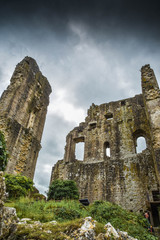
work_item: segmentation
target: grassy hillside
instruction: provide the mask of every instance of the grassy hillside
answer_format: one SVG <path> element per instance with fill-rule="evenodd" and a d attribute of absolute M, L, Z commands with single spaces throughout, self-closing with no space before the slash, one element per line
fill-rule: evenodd
<path fill-rule="evenodd" d="M 18 226 L 17 239 L 23 239 L 22 236 L 27 233 L 27 239 L 51 239 L 67 239 L 63 235 L 63 233 L 70 231 L 74 229 L 79 228 L 83 218 L 89 216 L 93 217 L 94 220 L 97 220 L 96 230 L 97 234 L 102 231 L 105 224 L 109 222 L 117 229 L 128 232 L 130 236 L 134 237 L 140 240 L 156 240 L 157 238 L 148 232 L 146 219 L 142 216 L 131 212 L 126 211 L 119 206 L 108 202 L 98 201 L 95 202 L 89 206 L 85 207 L 75 200 L 66 201 L 66 200 L 56 202 L 52 201 L 44 202 L 46 201 L 34 201 L 33 199 L 25 198 L 21 198 L 18 200 L 14 200 L 14 202 L 10 202 L 6 203 L 6 206 L 15 207 L 19 218 L 30 218 L 34 221 L 39 221 L 44 224 L 40 227 L 34 227 L 34 231 L 22 225 Z M 53 224 L 48 222 L 53 221 L 53 220 L 57 221 L 58 225 L 54 226 Z M 52 231 L 52 237 L 50 234 L 46 231 Z M 45 232 L 41 231 L 41 229 L 46 228 Z"/>

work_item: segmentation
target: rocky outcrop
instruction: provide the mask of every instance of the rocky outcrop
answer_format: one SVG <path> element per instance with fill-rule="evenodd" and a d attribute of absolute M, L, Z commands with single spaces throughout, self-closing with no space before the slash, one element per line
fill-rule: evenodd
<path fill-rule="evenodd" d="M 3 172 L 0 172 L 0 235 L 2 235 L 3 231 L 3 223 L 4 203 L 6 191 L 5 184 L 3 176 Z"/>
<path fill-rule="evenodd" d="M 47 107 L 49 103 L 49 96 L 51 92 L 51 88 L 49 83 L 47 79 L 42 74 L 35 60 L 29 57 L 25 57 L 17 66 L 10 81 L 10 85 L 8 87 L 6 91 L 4 91 L 0 99 L 0 129 L 3 133 L 5 137 L 6 141 L 7 148 L 9 152 L 9 159 L 6 171 L 8 173 L 19 173 L 32 179 L 33 179 L 35 170 L 36 163 L 39 151 L 41 147 L 41 139 L 42 135 L 47 111 Z"/>
<path fill-rule="evenodd" d="M 107 223 L 104 227 L 104 232 L 97 235 L 95 230 L 97 222 L 90 217 L 86 217 L 86 218 L 82 220 L 82 222 L 79 227 L 75 230 L 71 227 L 67 230 L 69 231 L 62 232 L 60 227 L 56 221 L 51 222 L 47 223 L 42 223 L 38 221 L 33 222 L 31 219 L 23 219 L 18 223 L 20 229 L 16 234 L 12 236 L 11 240 L 26 239 L 30 239 L 32 235 L 32 239 L 37 239 L 37 235 L 36 232 L 37 230 L 40 236 L 41 234 L 41 239 L 51 239 L 80 240 L 107 240 L 111 239 L 118 240 L 138 240 L 134 238 L 130 236 L 129 236 L 127 232 L 118 231 L 109 223 Z M 59 234 L 57 239 L 54 234 L 54 230 L 55 228 L 59 229 Z M 35 234 L 31 234 L 35 231 Z M 7 238 L 4 239 L 7 240 Z"/>
<path fill-rule="evenodd" d="M 104 226 L 105 232 L 106 233 L 100 233 L 97 237 L 95 233 L 96 221 L 95 221 L 90 217 L 86 217 L 84 220 L 84 222 L 81 227 L 77 230 L 72 233 L 74 234 L 71 234 L 71 239 L 80 240 L 105 240 L 109 239 L 122 240 L 120 239 L 127 240 L 138 240 L 134 238 L 129 236 L 127 232 L 117 231 L 115 229 L 110 223 L 108 223 Z"/>
<path fill-rule="evenodd" d="M 91 217 L 87 217 L 82 221 L 84 221 L 81 227 L 77 230 L 72 233 L 74 234 L 71 234 L 71 238 L 79 240 L 96 239 L 95 237 L 95 233 L 94 229 L 96 225 L 96 221 L 94 221 Z"/>
<path fill-rule="evenodd" d="M 10 235 L 11 236 L 12 236 L 16 230 L 17 222 L 17 217 L 15 208 L 8 207 L 4 207 L 4 201 L 6 197 L 5 178 L 4 180 L 3 173 L 4 172 L 0 172 L 0 239 L 4 239 L 6 237 L 8 240 Z"/>

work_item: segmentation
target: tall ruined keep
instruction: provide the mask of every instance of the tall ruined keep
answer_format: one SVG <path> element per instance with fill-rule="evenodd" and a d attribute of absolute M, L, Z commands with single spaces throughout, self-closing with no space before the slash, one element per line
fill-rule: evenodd
<path fill-rule="evenodd" d="M 17 65 L 12 77 L 9 85 L 6 91 L 4 91 L 0 99 L 0 131 L 2 131 L 5 136 L 7 147 L 9 154 L 9 160 L 6 172 L 9 173 L 20 173 L 24 175 L 33 179 L 35 170 L 36 163 L 41 144 L 40 144 L 44 126 L 47 111 L 47 107 L 49 103 L 49 95 L 51 92 L 51 88 L 49 83 L 47 79 L 41 73 L 37 64 L 35 60 L 29 57 L 26 57 Z"/>
<path fill-rule="evenodd" d="M 56 179 L 71 179 L 76 181 L 80 192 L 80 198 L 87 197 L 90 201 L 101 200 L 105 200 L 119 204 L 125 208 L 133 211 L 146 210 L 148 202 L 153 204 L 152 208 L 156 209 L 155 202 L 158 199 L 160 178 L 160 92 L 155 75 L 149 65 L 144 65 L 141 70 L 142 84 L 142 94 L 136 96 L 132 98 L 124 99 L 119 101 L 102 104 L 98 106 L 93 104 L 88 111 L 88 114 L 84 122 L 80 123 L 79 127 L 74 128 L 68 135 L 66 139 L 66 143 L 64 159 L 57 162 L 53 168 L 51 178 L 51 182 Z M 83 161 L 77 160 L 75 156 L 75 146 L 80 142 L 84 142 L 84 157 Z M 146 149 L 140 153 L 136 153 L 137 138 L 144 137 L 146 141 Z M 110 149 L 110 155 L 107 156 L 107 149 Z"/>

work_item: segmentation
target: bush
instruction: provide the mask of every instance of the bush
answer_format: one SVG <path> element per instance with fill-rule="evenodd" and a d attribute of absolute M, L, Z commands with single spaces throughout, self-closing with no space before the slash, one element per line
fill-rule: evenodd
<path fill-rule="evenodd" d="M 5 175 L 6 190 L 9 194 L 9 199 L 14 199 L 18 198 L 22 196 L 26 196 L 28 195 L 31 190 L 32 192 L 33 186 L 33 181 L 25 176 L 18 175 L 6 174 Z"/>
<path fill-rule="evenodd" d="M 73 220 L 81 217 L 81 216 L 80 212 L 75 209 L 69 209 L 65 207 L 61 207 L 63 208 L 56 208 L 54 212 L 55 218 L 55 220 L 59 221 L 63 222 L 61 221 Z"/>
<path fill-rule="evenodd" d="M 8 153 L 6 149 L 6 144 L 4 136 L 2 132 L 0 132 L 0 171 L 4 171 L 5 170 L 7 165 Z"/>
<path fill-rule="evenodd" d="M 117 229 L 128 232 L 129 235 L 136 238 L 140 240 L 157 240 L 157 238 L 152 235 L 148 232 L 148 225 L 146 220 L 142 215 L 130 212 L 113 203 L 101 201 L 95 201 L 90 207 L 90 215 L 96 220 L 101 223 L 105 224 L 109 222 Z"/>
<path fill-rule="evenodd" d="M 49 191 L 47 195 L 49 200 L 53 199 L 54 200 L 71 199 L 78 199 L 79 197 L 79 195 L 77 187 L 75 182 L 71 180 L 56 180 L 54 181 L 53 181 L 49 188 Z"/>

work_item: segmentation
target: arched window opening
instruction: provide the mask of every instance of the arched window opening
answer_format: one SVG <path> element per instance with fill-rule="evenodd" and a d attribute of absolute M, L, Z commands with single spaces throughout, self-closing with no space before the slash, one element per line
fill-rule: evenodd
<path fill-rule="evenodd" d="M 84 142 L 78 142 L 79 143 L 76 143 L 75 153 L 75 157 L 78 161 L 79 160 L 83 161 L 84 157 Z"/>
<path fill-rule="evenodd" d="M 106 157 L 110 157 L 110 146 L 109 142 L 105 142 L 104 145 L 105 151 L 105 155 Z"/>
<path fill-rule="evenodd" d="M 142 137 L 138 137 L 136 141 L 136 153 L 140 153 L 147 148 L 146 143 L 146 139 L 145 138 L 141 136 Z"/>

